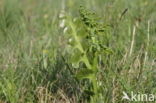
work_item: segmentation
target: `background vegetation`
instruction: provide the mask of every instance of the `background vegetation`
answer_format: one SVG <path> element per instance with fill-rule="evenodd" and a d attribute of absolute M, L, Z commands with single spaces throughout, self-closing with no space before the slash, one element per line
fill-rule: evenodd
<path fill-rule="evenodd" d="M 103 44 L 108 47 L 106 51 L 113 52 L 109 54 L 105 52 L 99 56 L 97 54 L 99 60 L 97 65 L 98 67 L 98 75 L 96 79 L 100 94 L 97 98 L 97 103 L 129 103 L 126 101 L 122 101 L 122 92 L 130 93 L 130 92 L 156 94 L 156 38 L 156 0 L 0 0 L 0 103 L 85 103 L 90 102 L 90 96 L 93 92 L 84 93 L 84 89 L 92 87 L 92 82 L 89 82 L 87 78 L 80 80 L 74 76 L 83 68 L 85 64 L 81 62 L 75 65 L 74 60 L 70 61 L 71 54 L 78 54 L 77 58 L 82 56 L 77 52 L 73 53 L 69 47 L 70 36 L 68 35 L 73 33 L 71 29 L 74 27 L 77 34 L 84 35 L 85 30 L 82 28 L 86 27 L 83 21 L 78 21 L 82 16 L 79 11 L 81 5 L 89 11 L 94 12 L 99 19 L 98 23 L 102 23 L 106 32 L 101 33 L 100 37 Z M 93 55 L 90 54 L 85 54 L 89 57 Z M 92 58 L 90 58 L 88 62 L 92 62 Z M 85 77 L 85 74 L 79 76 Z M 90 27 L 89 32 L 93 29 Z M 92 23 L 92 19 L 88 23 Z M 81 43 L 84 44 L 85 40 Z M 90 47 L 89 43 L 87 46 Z"/>

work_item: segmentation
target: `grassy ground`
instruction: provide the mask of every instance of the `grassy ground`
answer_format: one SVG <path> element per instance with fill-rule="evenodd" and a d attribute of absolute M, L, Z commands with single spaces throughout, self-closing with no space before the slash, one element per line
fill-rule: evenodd
<path fill-rule="evenodd" d="M 74 20 L 80 17 L 79 12 L 80 5 L 88 9 L 87 10 L 95 12 L 100 17 L 100 21 L 109 26 L 109 35 L 107 38 L 107 45 L 113 52 L 112 54 L 105 56 L 99 64 L 98 81 L 101 93 L 98 99 L 97 103 L 129 103 L 126 101 L 122 101 L 122 92 L 124 91 L 129 94 L 132 90 L 136 93 L 143 93 L 156 94 L 156 79 L 155 81 L 156 73 L 156 6 L 156 0 L 0 0 L 0 103 L 84 103 L 91 102 L 88 97 L 83 92 L 83 88 L 89 86 L 87 80 L 77 80 L 74 76 L 80 68 L 75 68 L 68 60 L 68 56 L 66 51 L 70 52 L 68 49 L 68 38 L 64 24 L 64 20 L 67 23 L 69 19 L 59 17 L 65 15 Z M 145 103 L 140 101 L 137 103 Z"/>

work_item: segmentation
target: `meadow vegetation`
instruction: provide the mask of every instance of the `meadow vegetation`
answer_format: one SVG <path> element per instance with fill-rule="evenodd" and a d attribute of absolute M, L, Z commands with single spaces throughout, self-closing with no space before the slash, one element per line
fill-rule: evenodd
<path fill-rule="evenodd" d="M 133 91 L 136 93 L 149 94 L 156 94 L 156 24 L 156 0 L 0 0 L 0 103 L 130 103 L 127 101 L 122 99 L 123 91 L 129 94 Z M 134 102 L 137 103 L 144 103 L 142 102 Z"/>

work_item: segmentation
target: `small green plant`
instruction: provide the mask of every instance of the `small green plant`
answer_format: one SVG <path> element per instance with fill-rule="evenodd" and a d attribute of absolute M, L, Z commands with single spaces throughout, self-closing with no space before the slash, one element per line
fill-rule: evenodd
<path fill-rule="evenodd" d="M 75 76 L 78 80 L 82 80 L 85 79 L 89 80 L 91 86 L 89 86 L 83 91 L 89 94 L 91 98 L 91 102 L 94 103 L 98 101 L 99 97 L 97 97 L 101 95 L 100 89 L 100 85 L 98 79 L 98 75 L 100 67 L 100 66 L 103 61 L 101 58 L 113 52 L 112 51 L 107 45 L 108 43 L 108 39 L 109 30 L 108 26 L 107 26 L 100 22 L 99 18 L 95 15 L 97 14 L 91 12 L 87 10 L 83 7 L 81 6 L 79 11 L 80 15 L 80 18 L 76 18 L 73 20 L 70 18 L 68 16 L 66 22 L 68 26 L 68 32 L 65 34 L 68 34 L 68 47 L 69 58 L 68 63 L 72 64 L 73 68 L 77 68 L 79 69 Z"/>
<path fill-rule="evenodd" d="M 8 69 L 4 72 L 3 73 L 2 75 L 1 73 L 0 80 L 0 96 L 1 94 L 3 98 L 0 98 L 0 99 L 4 99 L 4 97 L 7 101 L 8 102 L 13 103 L 17 103 L 19 98 L 17 87 L 16 82 L 15 84 L 14 74 L 15 76 L 15 71 L 12 69 Z"/>

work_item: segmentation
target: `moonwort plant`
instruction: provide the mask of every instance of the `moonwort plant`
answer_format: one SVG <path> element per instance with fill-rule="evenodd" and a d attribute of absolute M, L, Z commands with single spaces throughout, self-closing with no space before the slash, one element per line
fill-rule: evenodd
<path fill-rule="evenodd" d="M 89 93 L 91 99 L 91 103 L 96 103 L 99 99 L 99 95 L 101 95 L 100 86 L 98 79 L 98 75 L 101 63 L 103 62 L 103 57 L 112 53 L 112 51 L 108 46 L 108 40 L 107 40 L 109 33 L 109 27 L 100 21 L 96 14 L 91 12 L 87 10 L 83 7 L 81 6 L 79 10 L 80 17 L 72 19 L 71 16 L 67 16 L 66 19 L 66 23 L 67 27 L 65 29 L 69 28 L 68 29 L 66 33 L 66 37 L 68 38 L 68 45 L 67 52 L 69 55 L 69 57 L 68 64 L 72 64 L 73 68 L 78 68 L 78 72 L 74 74 L 76 75 L 75 76 L 79 81 L 85 79 L 89 80 L 89 81 L 91 85 L 90 87 L 86 88 L 85 92 Z"/>

